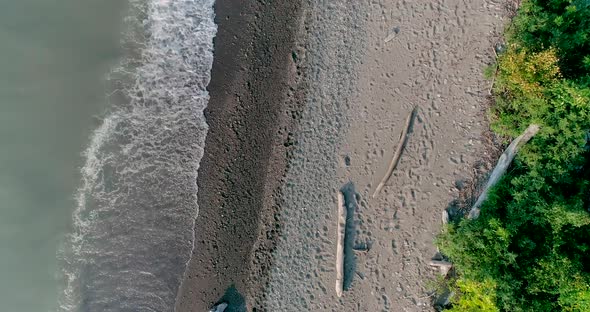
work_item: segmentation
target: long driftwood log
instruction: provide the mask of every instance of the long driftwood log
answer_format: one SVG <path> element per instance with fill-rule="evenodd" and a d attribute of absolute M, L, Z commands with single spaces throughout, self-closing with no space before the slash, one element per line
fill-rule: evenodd
<path fill-rule="evenodd" d="M 337 296 L 341 298 L 343 291 L 344 267 L 344 247 L 345 233 L 347 214 L 347 210 L 345 204 L 344 196 L 342 192 L 338 191 L 338 233 L 336 255 L 336 282 L 335 287 Z"/>
<path fill-rule="evenodd" d="M 471 209 L 468 215 L 468 219 L 475 219 L 479 217 L 480 212 L 480 208 L 484 201 L 487 199 L 489 190 L 500 181 L 501 177 L 505 174 L 508 168 L 515 157 L 519 148 L 530 140 L 540 129 L 539 125 L 531 124 L 520 136 L 513 140 L 500 157 L 496 166 L 492 172 L 488 181 L 484 189 L 476 202 Z"/>
<path fill-rule="evenodd" d="M 400 139 L 395 151 L 394 155 L 390 163 L 387 171 L 385 175 L 377 187 L 372 196 L 374 199 L 378 195 L 381 190 L 390 178 L 399 161 L 402 152 L 405 145 L 407 141 L 409 131 L 412 121 L 416 114 L 417 106 L 414 106 L 411 112 L 406 119 L 405 125 L 403 130 L 400 136 Z"/>

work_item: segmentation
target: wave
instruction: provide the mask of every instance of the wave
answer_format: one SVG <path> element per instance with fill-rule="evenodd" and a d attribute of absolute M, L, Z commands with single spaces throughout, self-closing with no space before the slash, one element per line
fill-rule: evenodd
<path fill-rule="evenodd" d="M 81 172 L 82 180 L 76 196 L 77 206 L 73 214 L 74 229 L 60 257 L 63 263 L 64 290 L 60 297 L 60 311 L 173 311 L 175 298 L 193 249 L 195 219 L 198 212 L 196 179 L 208 128 L 203 113 L 209 98 L 206 88 L 209 83 L 213 57 L 213 38 L 216 32 L 212 0 L 131 0 L 128 15 L 125 19 L 126 30 L 121 42 L 126 52 L 120 65 L 114 68 L 109 78 L 115 87 L 109 95 L 110 107 L 101 125 L 93 134 L 84 155 L 86 160 Z"/>

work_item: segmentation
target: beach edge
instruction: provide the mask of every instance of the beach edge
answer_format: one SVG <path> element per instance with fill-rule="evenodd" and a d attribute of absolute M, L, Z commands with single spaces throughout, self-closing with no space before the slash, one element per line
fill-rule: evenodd
<path fill-rule="evenodd" d="M 210 99 L 205 113 L 209 129 L 197 179 L 199 213 L 196 220 L 194 250 L 185 273 L 185 277 L 177 296 L 176 311 L 206 311 L 219 300 L 233 301 L 234 306 L 251 307 L 255 298 L 262 298 L 272 261 L 272 252 L 279 236 L 280 227 L 278 218 L 280 198 L 280 188 L 286 169 L 292 134 L 295 130 L 303 91 L 298 85 L 301 79 L 296 63 L 296 38 L 302 9 L 301 1 L 261 3 L 257 1 L 217 0 L 214 6 L 218 31 L 214 43 L 214 60 L 209 87 Z"/>

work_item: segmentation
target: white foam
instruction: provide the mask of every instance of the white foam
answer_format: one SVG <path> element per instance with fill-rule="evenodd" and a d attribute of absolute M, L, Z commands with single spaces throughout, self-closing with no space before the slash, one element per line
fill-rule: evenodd
<path fill-rule="evenodd" d="M 212 40 L 216 32 L 212 0 L 130 0 L 130 15 L 124 20 L 129 27 L 124 36 L 123 46 L 134 47 L 110 76 L 122 87 L 111 94 L 128 100 L 115 102 L 101 125 L 94 133 L 84 154 L 86 161 L 81 171 L 81 183 L 76 196 L 77 206 L 73 214 L 74 230 L 62 255 L 64 288 L 60 301 L 60 311 L 134 311 L 138 310 L 172 311 L 177 290 L 194 247 L 194 223 L 198 210 L 196 198 L 196 176 L 208 127 L 202 112 L 208 102 L 206 87 L 209 82 L 212 63 Z"/>

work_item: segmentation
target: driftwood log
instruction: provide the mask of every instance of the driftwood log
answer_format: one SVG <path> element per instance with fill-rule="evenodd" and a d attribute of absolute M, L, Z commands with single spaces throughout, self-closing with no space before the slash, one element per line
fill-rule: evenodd
<path fill-rule="evenodd" d="M 412 123 L 412 121 L 416 114 L 417 106 L 414 106 L 411 112 L 406 119 L 405 125 L 403 130 L 400 136 L 400 139 L 386 173 L 377 187 L 372 196 L 374 198 L 376 197 L 390 178 L 399 161 L 402 152 L 405 145 L 407 141 L 408 136 L 410 127 Z"/>
<path fill-rule="evenodd" d="M 444 210 L 443 211 L 441 215 L 441 219 L 443 226 L 446 226 L 448 224 L 449 220 L 449 214 L 447 210 L 446 209 Z"/>
<path fill-rule="evenodd" d="M 344 245 L 346 224 L 347 214 L 347 210 L 345 204 L 344 196 L 342 192 L 338 191 L 338 232 L 336 254 L 336 279 L 335 288 L 337 296 L 341 298 L 343 291 L 344 269 Z"/>
<path fill-rule="evenodd" d="M 520 136 L 513 140 L 500 157 L 496 166 L 492 172 L 488 181 L 484 189 L 476 202 L 471 209 L 468 215 L 468 219 L 475 219 L 479 217 L 480 212 L 480 208 L 484 201 L 487 199 L 489 190 L 500 181 L 501 177 L 505 174 L 508 168 L 515 157 L 517 152 L 520 147 L 528 142 L 539 131 L 540 127 L 535 124 L 531 124 Z"/>
<path fill-rule="evenodd" d="M 212 308 L 209 312 L 224 312 L 228 306 L 228 304 L 226 303 L 220 303 Z"/>
<path fill-rule="evenodd" d="M 453 265 L 451 262 L 438 260 L 431 260 L 428 265 L 439 268 L 440 271 L 443 276 L 446 276 L 453 266 Z"/>

